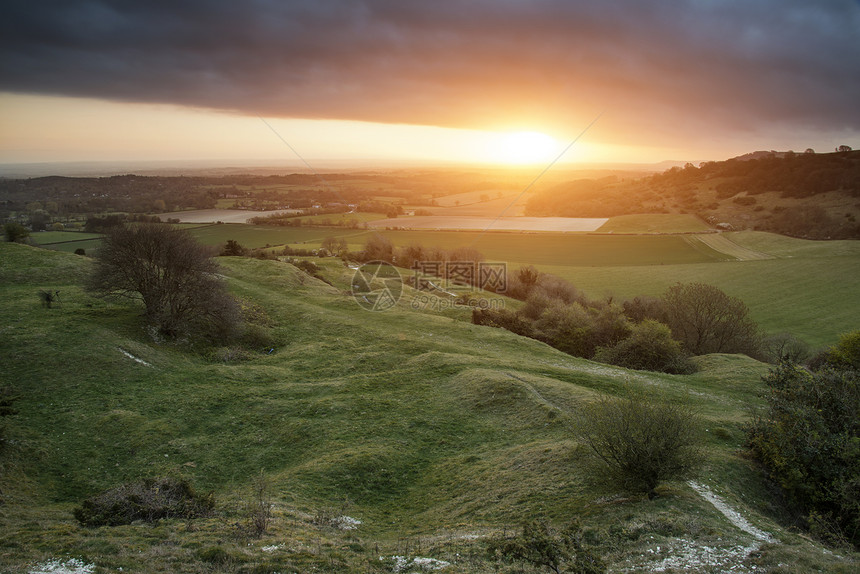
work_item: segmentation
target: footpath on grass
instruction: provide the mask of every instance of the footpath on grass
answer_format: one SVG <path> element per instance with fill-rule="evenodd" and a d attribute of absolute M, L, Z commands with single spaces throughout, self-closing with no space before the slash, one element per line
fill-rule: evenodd
<path fill-rule="evenodd" d="M 701 234 L 692 236 L 698 241 L 706 245 L 716 251 L 722 253 L 740 261 L 775 259 L 775 257 L 769 254 L 749 249 L 737 244 L 722 233 L 715 233 L 711 234 Z"/>

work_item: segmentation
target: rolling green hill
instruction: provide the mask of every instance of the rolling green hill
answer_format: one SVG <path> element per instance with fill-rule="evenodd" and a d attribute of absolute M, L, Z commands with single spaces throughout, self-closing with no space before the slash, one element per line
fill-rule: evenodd
<path fill-rule="evenodd" d="M 222 257 L 222 269 L 232 293 L 265 311 L 276 343 L 239 361 L 226 352 L 196 354 L 176 345 L 153 342 L 140 321 L 140 307 L 90 298 L 79 286 L 91 263 L 83 256 L 0 243 L 0 385 L 13 388 L 18 414 L 7 418 L 0 479 L 0 572 L 31 572 L 53 561 L 79 560 L 100 572 L 396 572 L 398 555 L 446 561 L 445 573 L 530 571 L 490 561 L 485 550 L 487 538 L 509 532 L 526 519 L 543 518 L 559 525 L 577 516 L 585 527 L 585 537 L 613 571 L 649 571 L 681 562 L 700 571 L 849 572 L 858 565 L 850 553 L 833 554 L 781 525 L 784 518 L 754 465 L 744 456 L 742 425 L 757 397 L 766 366 L 745 357 L 721 355 L 698 358 L 702 371 L 689 377 L 636 372 L 573 358 L 542 344 L 501 330 L 469 324 L 469 309 L 423 310 L 409 289 L 394 309 L 378 313 L 366 312 L 344 291 L 352 275 L 335 260 L 324 261 L 331 287 L 282 262 Z M 685 483 L 667 483 L 655 500 L 629 495 L 592 477 L 569 426 L 578 406 L 603 394 L 654 388 L 701 411 L 707 424 L 707 462 L 695 488 Z M 188 478 L 198 490 L 214 491 L 218 514 L 212 518 L 96 528 L 81 528 L 70 512 L 87 496 L 136 478 L 164 475 Z M 256 479 L 262 476 L 275 514 L 267 534 L 258 539 L 240 536 Z M 756 527 L 774 535 L 771 543 L 758 540 L 699 493 L 706 488 Z M 62 304 L 49 309 L 39 305 L 38 290 L 60 290 Z M 354 529 L 344 529 L 343 515 L 362 522 Z"/>

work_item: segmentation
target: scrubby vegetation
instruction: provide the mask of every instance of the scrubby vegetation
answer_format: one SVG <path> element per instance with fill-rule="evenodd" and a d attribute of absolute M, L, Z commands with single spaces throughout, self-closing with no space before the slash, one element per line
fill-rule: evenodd
<path fill-rule="evenodd" d="M 502 562 L 521 562 L 540 568 L 546 568 L 556 574 L 566 573 L 573 574 L 601 574 L 606 571 L 602 561 L 583 541 L 583 530 L 580 522 L 574 521 L 559 530 L 546 522 L 536 521 L 529 521 L 522 526 L 521 535 L 491 540 L 488 545 L 488 552 L 493 559 Z"/>
<path fill-rule="evenodd" d="M 145 479 L 121 485 L 86 499 L 74 512 L 74 516 L 82 525 L 90 527 L 127 525 L 139 520 L 150 523 L 169 518 L 193 519 L 210 516 L 214 508 L 214 500 L 212 494 L 201 495 L 196 492 L 187 480 L 166 477 Z"/>
<path fill-rule="evenodd" d="M 577 437 L 601 463 L 597 475 L 602 479 L 609 476 L 625 488 L 646 493 L 650 497 L 655 496 L 657 486 L 664 481 L 690 478 L 699 468 L 703 461 L 701 421 L 688 404 L 673 402 L 652 393 L 636 393 L 626 397 L 603 397 L 581 409 L 580 417 L 574 428 Z"/>
<path fill-rule="evenodd" d="M 19 223 L 15 222 L 8 222 L 4 224 L 4 233 L 6 241 L 13 242 L 23 242 L 30 234 L 30 230 Z"/>
<path fill-rule="evenodd" d="M 342 254 L 344 258 L 360 262 L 379 261 L 394 263 L 408 272 L 407 283 L 415 288 L 438 291 L 441 284 L 452 288 L 474 288 L 489 294 L 499 292 L 525 302 L 520 310 L 474 308 L 472 314 L 472 323 L 503 328 L 520 335 L 538 339 L 573 356 L 589 358 L 629 368 L 676 373 L 690 373 L 695 369 L 688 356 L 719 352 L 762 356 L 762 335 L 743 302 L 726 294 L 714 286 L 697 283 L 673 286 L 660 298 L 638 296 L 620 303 L 611 299 L 591 300 L 569 282 L 528 265 L 511 272 L 502 269 L 506 279 L 498 281 L 481 267 L 485 260 L 483 254 L 473 248 L 444 249 L 430 248 L 415 244 L 397 248 L 384 235 L 372 235 L 360 252 Z"/>
<path fill-rule="evenodd" d="M 811 531 L 831 543 L 860 545 L 860 372 L 858 368 L 860 330 L 844 336 L 839 344 L 825 354 L 825 361 L 812 372 L 785 360 L 764 377 L 766 409 L 758 415 L 748 430 L 748 440 L 753 451 L 766 468 L 770 477 L 779 487 L 792 507 Z"/>
<path fill-rule="evenodd" d="M 645 319 L 640 322 L 630 324 L 629 335 L 612 346 L 598 348 L 594 356 L 595 360 L 632 369 L 680 374 L 690 373 L 696 370 L 684 351 L 681 343 L 673 338 L 671 330 L 668 326 L 653 319 Z"/>
<path fill-rule="evenodd" d="M 590 300 L 568 282 L 527 267 L 513 273 L 508 293 L 525 299 L 525 305 L 520 311 L 475 309 L 472 316 L 473 323 L 504 328 L 521 335 L 535 338 L 569 354 L 635 369 L 652 370 L 670 373 L 691 373 L 694 369 L 689 356 L 713 353 L 742 353 L 752 356 L 761 356 L 761 336 L 757 325 L 750 319 L 748 309 L 739 299 L 730 297 L 714 286 L 697 283 L 671 286 L 661 298 L 639 296 L 619 304 L 612 300 Z"/>

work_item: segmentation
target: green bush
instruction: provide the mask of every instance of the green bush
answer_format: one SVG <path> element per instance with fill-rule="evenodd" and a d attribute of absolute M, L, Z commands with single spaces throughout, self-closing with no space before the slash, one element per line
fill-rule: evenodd
<path fill-rule="evenodd" d="M 630 335 L 613 346 L 609 347 L 600 347 L 595 354 L 594 360 L 633 369 L 665 372 L 679 374 L 688 374 L 694 372 L 695 367 L 688 359 L 683 351 L 680 343 L 672 338 L 672 333 L 668 326 L 654 320 L 647 319 L 630 327 Z"/>
<path fill-rule="evenodd" d="M 472 323 L 478 325 L 482 325 L 505 329 L 519 335 L 529 337 L 534 336 L 531 322 L 522 318 L 518 313 L 513 312 L 503 309 L 496 310 L 492 309 L 484 309 L 474 308 L 472 311 Z"/>
<path fill-rule="evenodd" d="M 197 494 L 186 480 L 170 478 L 147 478 L 111 489 L 85 500 L 80 507 L 73 510 L 75 518 L 85 527 L 126 525 L 138 520 L 154 522 L 164 518 L 194 518 L 210 516 L 214 508 L 214 499 L 212 494 L 202 495 Z"/>
<path fill-rule="evenodd" d="M 856 370 L 860 370 L 860 329 L 841 336 L 839 342 L 826 353 L 826 362 L 830 365 L 836 368 L 850 368 Z"/>
<path fill-rule="evenodd" d="M 575 521 L 559 531 L 546 522 L 531 521 L 523 524 L 522 533 L 518 536 L 491 540 L 488 545 L 488 553 L 493 560 L 511 562 L 525 562 L 533 566 L 547 568 L 558 574 L 564 572 L 575 574 L 599 574 L 605 572 L 606 568 L 601 559 L 582 543 L 583 531 L 579 523 Z"/>
<path fill-rule="evenodd" d="M 319 272 L 320 268 L 316 264 L 311 261 L 307 260 L 297 260 L 292 262 L 293 265 L 308 274 L 313 276 Z"/>
<path fill-rule="evenodd" d="M 686 404 L 669 402 L 653 394 L 642 394 L 621 398 L 604 396 L 593 403 L 585 406 L 574 426 L 574 432 L 578 440 L 592 452 L 599 463 L 600 477 L 607 476 L 625 488 L 646 493 L 653 498 L 657 486 L 663 481 L 687 478 L 697 470 L 702 460 L 699 416 Z"/>
<path fill-rule="evenodd" d="M 220 253 L 221 256 L 245 256 L 248 250 L 235 240 L 229 239 L 226 243 L 222 249 Z"/>
<path fill-rule="evenodd" d="M 23 242 L 30 234 L 30 230 L 16 222 L 9 222 L 4 225 L 4 232 L 7 242 Z"/>
<path fill-rule="evenodd" d="M 768 388 L 765 397 L 767 404 L 766 410 L 758 415 L 747 430 L 748 443 L 753 452 L 768 470 L 771 479 L 781 487 L 789 504 L 806 517 L 808 526 L 833 542 L 849 542 L 860 545 L 860 396 L 859 373 L 855 370 L 826 367 L 817 372 L 810 372 L 788 362 L 782 362 L 771 370 L 763 379 Z"/>

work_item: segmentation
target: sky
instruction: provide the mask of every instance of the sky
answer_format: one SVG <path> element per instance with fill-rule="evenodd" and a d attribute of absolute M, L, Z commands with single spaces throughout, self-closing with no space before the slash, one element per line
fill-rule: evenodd
<path fill-rule="evenodd" d="M 693 0 L 657 1 L 501 0 L 371 1 L 349 0 L 152 0 L 5 0 L 0 8 L 0 163 L 147 160 L 281 161 L 292 165 L 341 161 L 541 163 L 561 158 L 561 162 L 644 162 L 721 159 L 760 149 L 832 151 L 837 145 L 860 145 L 860 0 Z"/>

